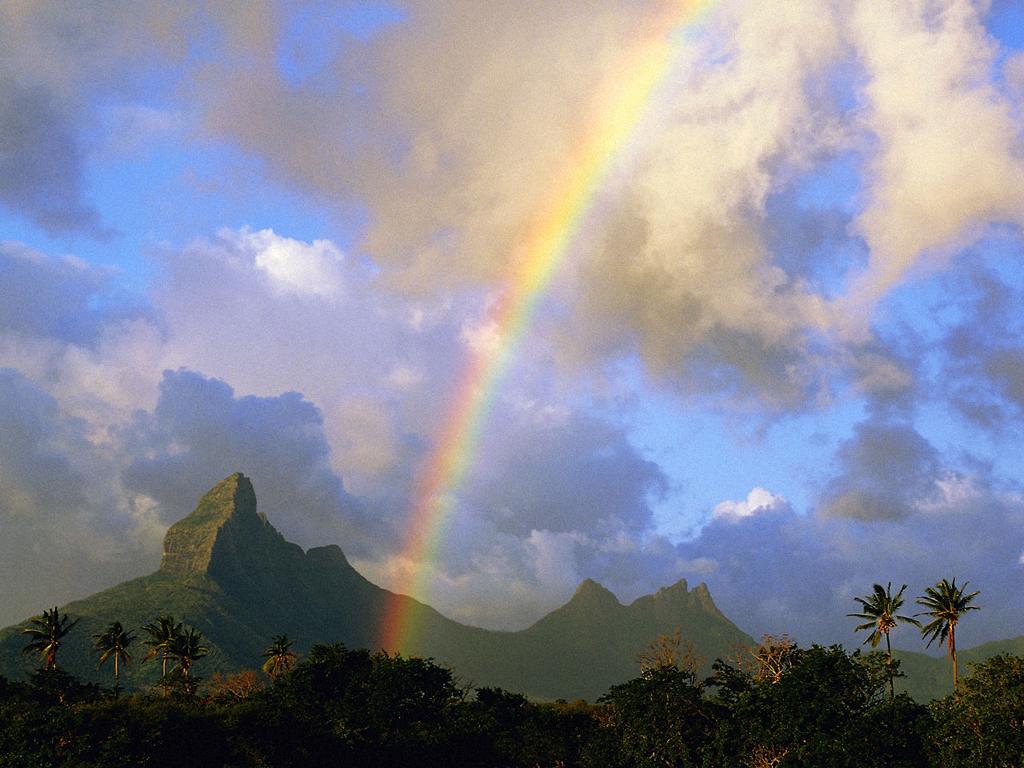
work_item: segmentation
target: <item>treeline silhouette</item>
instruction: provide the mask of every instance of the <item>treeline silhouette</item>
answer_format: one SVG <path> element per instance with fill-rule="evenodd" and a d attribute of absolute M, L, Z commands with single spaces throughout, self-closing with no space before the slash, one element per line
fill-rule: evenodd
<path fill-rule="evenodd" d="M 1003 654 L 984 661 L 958 681 L 954 629 L 977 595 L 943 579 L 916 601 L 928 623 L 900 614 L 906 584 L 894 594 L 891 583 L 857 599 L 856 631 L 870 631 L 865 642 L 876 648 L 884 638 L 887 652 L 849 653 L 840 646 L 800 648 L 788 636 L 765 636 L 757 648 L 739 649 L 730 659 L 716 659 L 707 678 L 697 674 L 705 666 L 679 633 L 660 636 L 638 654 L 639 676 L 609 689 L 597 702 L 537 702 L 501 689 L 474 686 L 433 661 L 321 643 L 300 659 L 287 635 L 276 635 L 262 654 L 262 676 L 253 669 L 203 680 L 194 673 L 209 650 L 199 631 L 164 615 L 141 627 L 147 651 L 141 662 L 159 658 L 162 674 L 154 688 L 120 695 L 120 667 L 133 661 L 134 634 L 115 621 L 92 639 L 99 667 L 113 661 L 113 688 L 84 683 L 58 666 L 60 646 L 78 622 L 53 607 L 24 626 L 24 653 L 37 656 L 41 665 L 24 684 L 0 677 L 0 767 L 61 766 L 116 768 L 123 766 L 297 766 L 503 768 L 767 768 L 1024 766 L 1024 659 Z M 953 663 L 954 693 L 925 705 L 895 691 L 893 680 L 901 676 L 888 636 L 901 623 L 917 625 L 928 642 L 945 642 Z"/>
<path fill-rule="evenodd" d="M 1024 659 L 1000 655 L 978 665 L 959 681 L 958 693 L 925 705 L 889 692 L 890 661 L 881 653 L 846 652 L 841 646 L 800 648 L 786 638 L 766 637 L 759 647 L 713 664 L 711 677 L 698 678 L 696 661 L 672 638 L 662 638 L 641 656 L 642 668 L 637 678 L 613 687 L 594 704 L 579 701 L 533 702 L 518 694 L 491 688 L 474 688 L 431 660 L 349 649 L 340 644 L 317 645 L 296 661 L 286 638 L 278 637 L 267 651 L 264 675 L 251 670 L 204 680 L 171 673 L 153 690 L 123 694 L 81 682 L 55 665 L 43 665 L 23 684 L 0 678 L 0 766 L 151 767 L 293 766 L 534 768 L 771 767 L 1020 766 L 1024 755 Z"/>

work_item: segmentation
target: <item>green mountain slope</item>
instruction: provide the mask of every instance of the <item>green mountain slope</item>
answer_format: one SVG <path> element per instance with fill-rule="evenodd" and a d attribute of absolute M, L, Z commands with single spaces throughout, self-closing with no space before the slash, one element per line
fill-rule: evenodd
<path fill-rule="evenodd" d="M 897 690 L 905 690 L 918 701 L 927 701 L 945 696 L 952 693 L 952 668 L 950 660 L 946 656 L 936 657 L 921 653 L 902 651 L 894 651 L 894 656 L 900 660 L 900 669 L 906 677 L 896 681 Z M 1024 636 L 1010 639 L 987 642 L 968 649 L 958 649 L 958 665 L 961 678 L 971 673 L 971 665 L 979 663 L 999 654 L 1006 654 L 1024 657 Z"/>
<path fill-rule="evenodd" d="M 166 613 L 201 630 L 212 650 L 196 669 L 200 675 L 257 667 L 272 635 L 286 633 L 304 650 L 317 642 L 341 641 L 352 647 L 374 647 L 382 614 L 391 599 L 400 601 L 421 627 L 418 641 L 396 649 L 407 655 L 428 656 L 451 666 L 459 677 L 476 686 L 498 686 L 540 698 L 594 698 L 638 673 L 636 653 L 660 635 L 678 629 L 707 662 L 754 642 L 717 610 L 705 585 L 688 590 L 685 580 L 623 606 L 609 591 L 589 580 L 582 583 L 570 602 L 520 632 L 494 632 L 459 624 L 409 597 L 397 596 L 367 581 L 350 565 L 337 545 L 304 550 L 286 541 L 257 510 L 255 493 L 249 480 L 237 472 L 203 496 L 194 512 L 168 529 L 160 570 L 64 606 L 62 610 L 81 620 L 60 651 L 60 666 L 88 680 L 107 680 L 110 670 L 97 671 L 90 639 L 115 619 L 134 629 Z M 0 631 L 0 675 L 22 678 L 37 662 L 21 655 L 20 625 Z M 148 685 L 159 677 L 159 663 L 138 664 L 146 650 L 138 641 L 133 648 L 136 661 L 123 672 L 126 685 Z"/>

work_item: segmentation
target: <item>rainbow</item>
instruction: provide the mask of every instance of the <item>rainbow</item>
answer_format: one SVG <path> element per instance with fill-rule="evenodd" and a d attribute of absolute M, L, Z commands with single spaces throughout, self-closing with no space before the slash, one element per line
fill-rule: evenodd
<path fill-rule="evenodd" d="M 674 34 L 698 22 L 716 0 L 674 0 L 649 28 L 643 40 L 631 50 L 595 102 L 594 119 L 588 122 L 589 130 L 569 157 L 517 246 L 499 296 L 490 309 L 485 327 L 495 330 L 498 343 L 475 349 L 463 372 L 433 452 L 420 474 L 400 560 L 414 564 L 414 573 L 389 600 L 381 620 L 378 646 L 391 652 L 413 647 L 425 606 L 402 595 L 425 593 L 428 571 L 421 565 L 432 560 L 445 534 L 454 493 L 466 475 L 500 383 L 518 345 L 528 329 L 538 303 L 577 234 L 615 159 L 621 155 L 644 115 L 657 86 L 671 70 L 675 55 Z"/>

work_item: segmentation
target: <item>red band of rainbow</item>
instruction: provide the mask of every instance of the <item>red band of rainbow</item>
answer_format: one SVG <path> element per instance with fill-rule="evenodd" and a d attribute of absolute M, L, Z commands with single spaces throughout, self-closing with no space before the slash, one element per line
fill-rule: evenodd
<path fill-rule="evenodd" d="M 644 116 L 649 99 L 672 68 L 676 48 L 672 34 L 699 21 L 715 0 L 676 0 L 652 26 L 650 34 L 630 52 L 595 103 L 595 119 L 572 153 L 521 239 L 503 284 L 503 291 L 491 309 L 488 326 L 497 330 L 499 344 L 475 350 L 464 370 L 438 440 L 420 475 L 401 556 L 405 562 L 424 564 L 443 538 L 454 493 L 459 487 L 469 467 L 494 394 L 523 335 L 530 324 L 537 303 L 568 250 L 613 161 L 620 154 Z M 379 647 L 392 651 L 408 647 L 415 641 L 417 628 L 415 603 L 396 594 L 386 606 L 379 631 Z M 427 586 L 427 569 L 419 566 L 398 593 L 423 595 Z"/>

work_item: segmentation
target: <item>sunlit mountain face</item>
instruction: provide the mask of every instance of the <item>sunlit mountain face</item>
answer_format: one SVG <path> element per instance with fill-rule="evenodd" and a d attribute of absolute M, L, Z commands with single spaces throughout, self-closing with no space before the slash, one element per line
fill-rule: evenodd
<path fill-rule="evenodd" d="M 429 603 L 453 620 L 488 629 L 521 630 L 568 601 L 582 581 L 594 578 L 626 603 L 680 580 L 706 583 L 720 609 L 750 635 L 787 632 L 803 643 L 857 640 L 847 615 L 876 582 L 908 585 L 910 602 L 942 577 L 968 581 L 982 605 L 956 631 L 963 647 L 1022 634 L 1024 358 L 1024 11 L 1015 0 L 761 3 L 731 0 L 500 4 L 411 1 L 403 3 L 275 3 L 173 8 L 143 1 L 129 8 L 40 2 L 0 7 L 0 190 L 0 622 L 1 626 L 158 569 L 167 528 L 193 510 L 198 494 L 239 469 L 260 489 L 260 506 L 284 537 L 306 548 L 336 543 L 371 582 Z M 414 621 L 395 611 L 389 632 L 415 633 Z M 917 631 L 900 628 L 895 646 L 920 649 Z"/>

